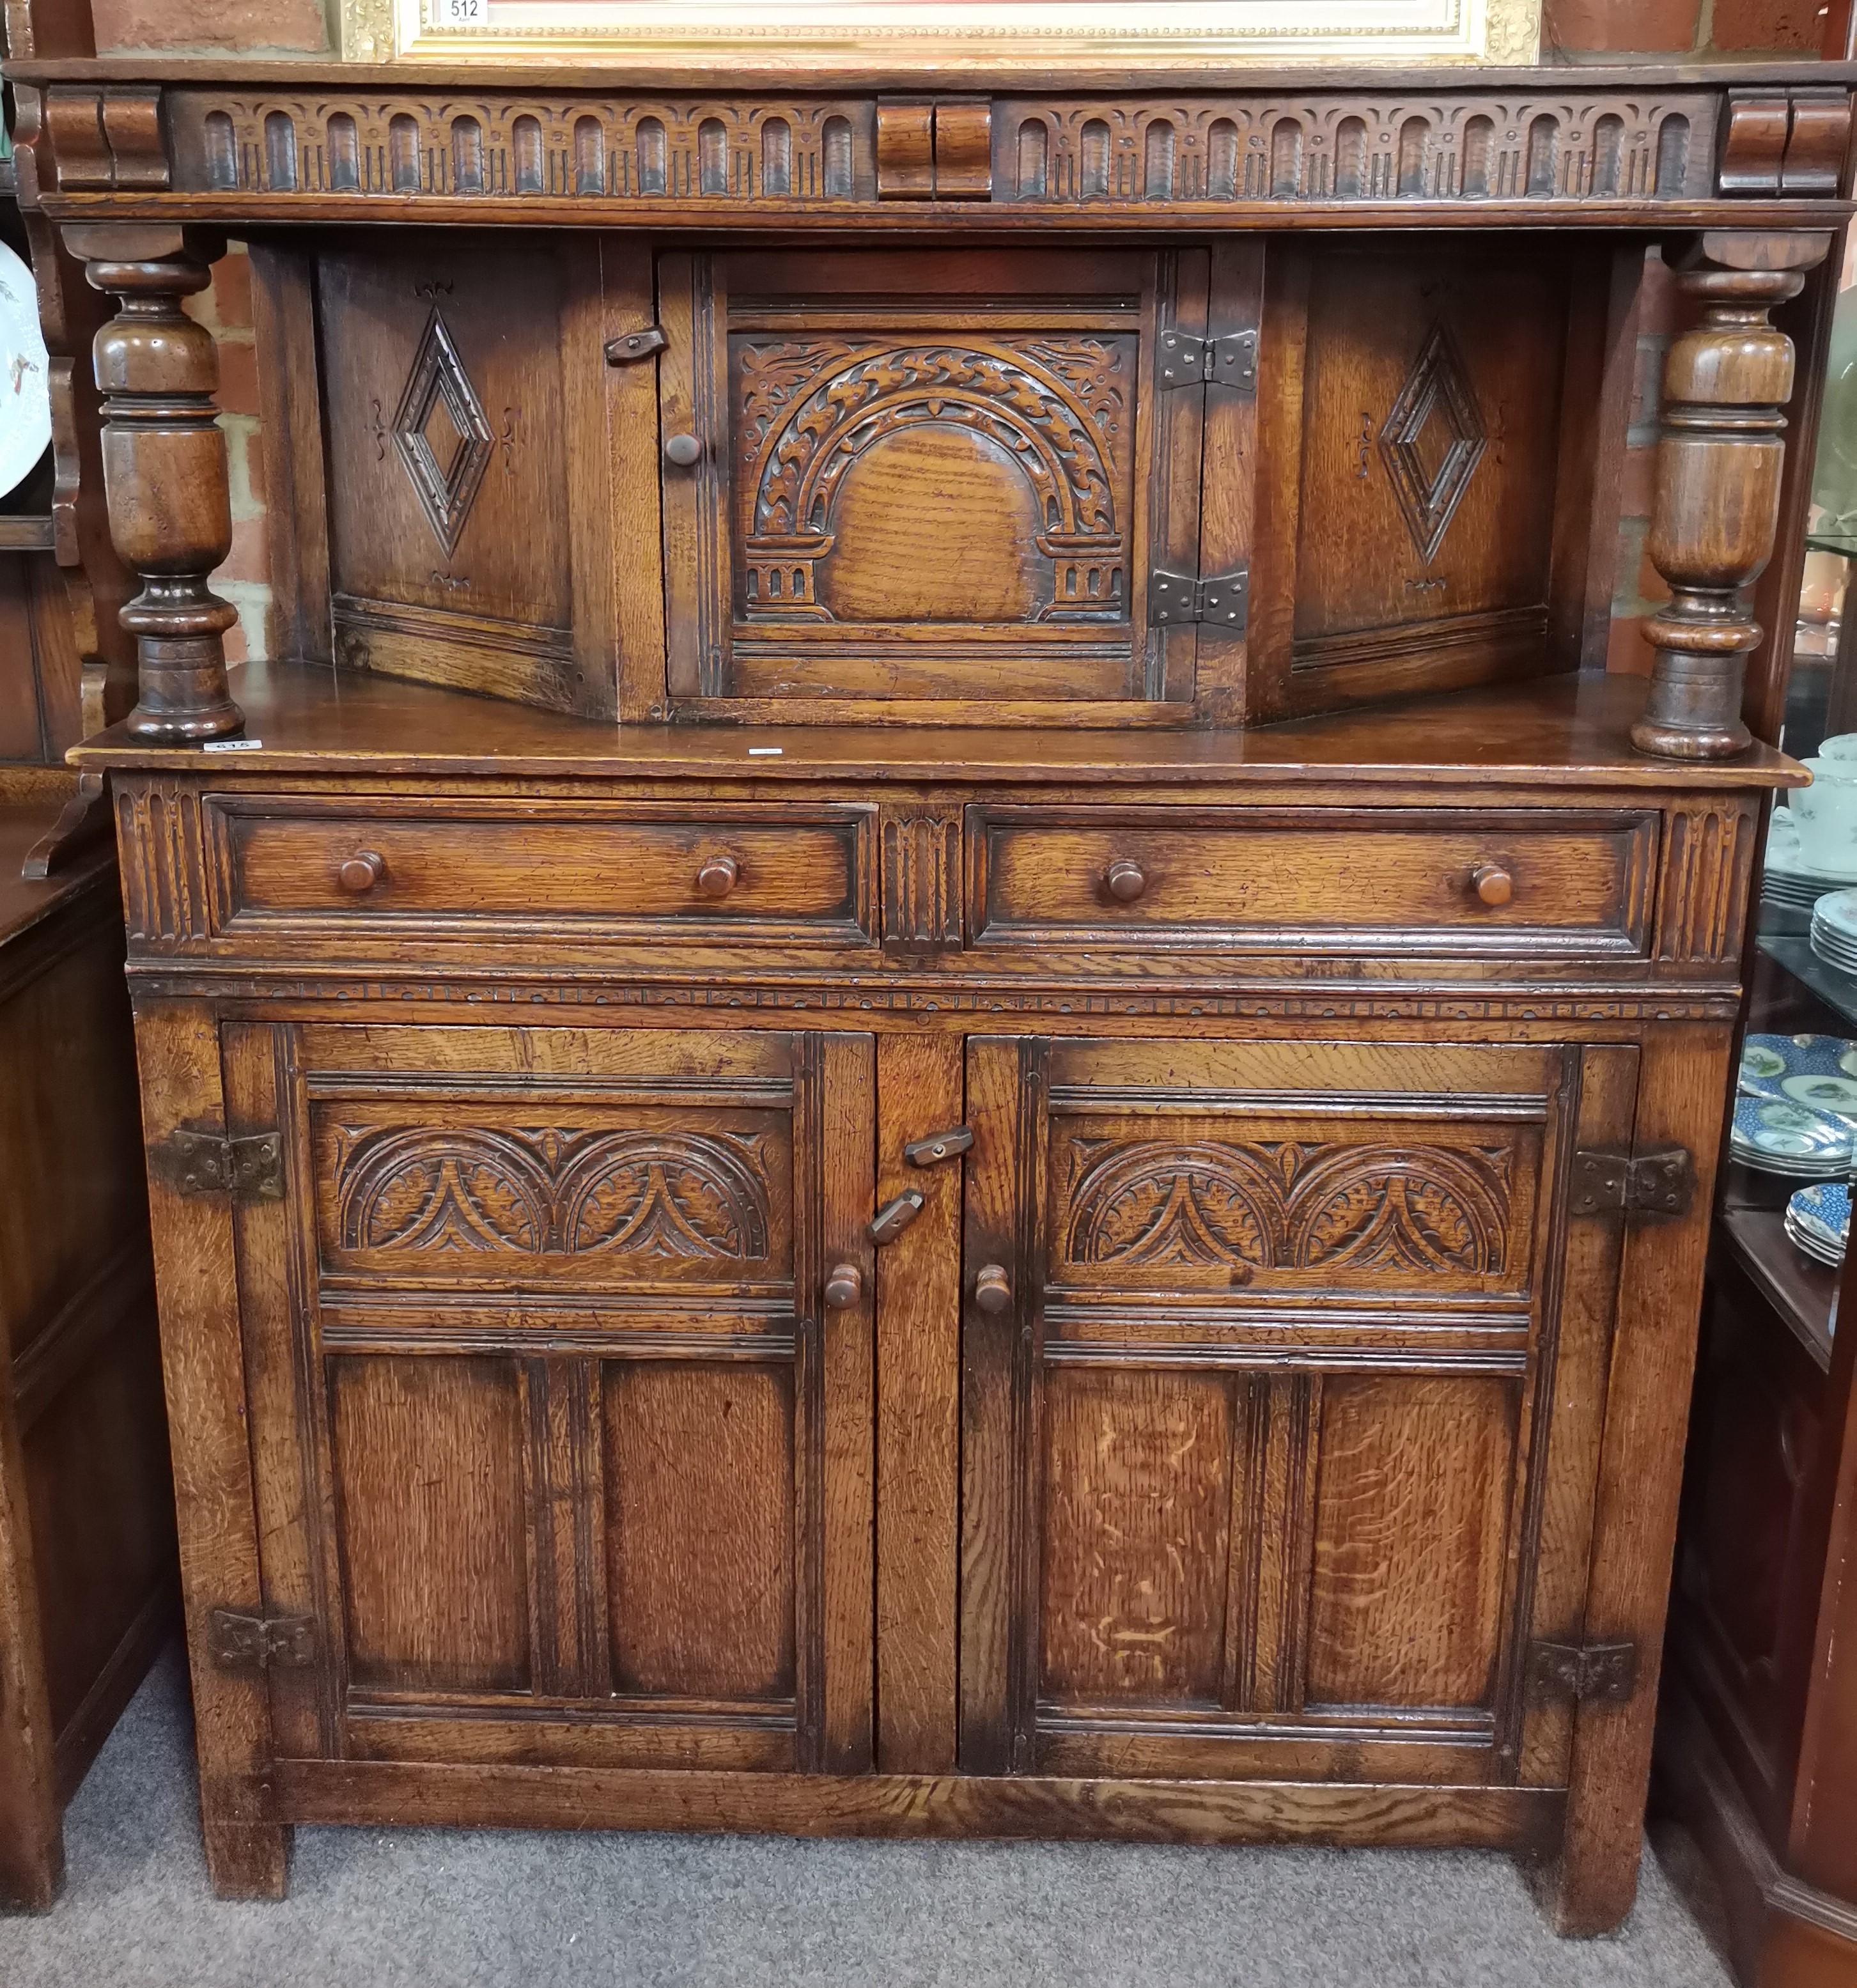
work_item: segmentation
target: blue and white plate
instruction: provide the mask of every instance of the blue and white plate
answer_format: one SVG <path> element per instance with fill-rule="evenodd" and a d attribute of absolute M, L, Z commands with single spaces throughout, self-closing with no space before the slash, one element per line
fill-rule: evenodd
<path fill-rule="evenodd" d="M 1851 1211 L 1851 1195 L 1849 1183 L 1829 1181 L 1814 1184 L 1794 1192 L 1788 1202 L 1788 1213 L 1793 1222 L 1842 1253 L 1848 1242 Z"/>
<path fill-rule="evenodd" d="M 1733 1157 L 1758 1170 L 1820 1179 L 1835 1179 L 1847 1175 L 1852 1165 L 1853 1126 L 1852 1120 L 1784 1098 L 1772 1099 L 1755 1096 L 1739 1098 L 1734 1116 L 1730 1148 Z"/>
<path fill-rule="evenodd" d="M 1803 1256 L 1829 1269 L 1841 1267 L 1845 1253 L 1843 1248 L 1829 1243 L 1795 1219 L 1789 1209 L 1783 1218 L 1783 1227 L 1789 1240 Z"/>
<path fill-rule="evenodd" d="M 1744 1039 L 1739 1077 L 1739 1089 L 1745 1094 L 1775 1100 L 1785 1099 L 1819 1110 L 1857 1116 L 1857 1042 L 1826 1035 L 1751 1034 Z"/>

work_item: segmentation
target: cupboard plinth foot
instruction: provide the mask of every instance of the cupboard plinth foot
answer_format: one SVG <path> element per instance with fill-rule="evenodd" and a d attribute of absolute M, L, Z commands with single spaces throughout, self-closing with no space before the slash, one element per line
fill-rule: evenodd
<path fill-rule="evenodd" d="M 286 1897 L 293 1830 L 286 1825 L 222 1821 L 203 1817 L 202 1829 L 208 1872 L 216 1896 L 225 1900 L 280 1900 Z"/>

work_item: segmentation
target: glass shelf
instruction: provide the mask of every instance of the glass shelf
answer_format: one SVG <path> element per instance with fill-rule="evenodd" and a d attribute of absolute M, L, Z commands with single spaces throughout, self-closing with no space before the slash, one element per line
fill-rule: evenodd
<path fill-rule="evenodd" d="M 1844 1023 L 1857 1030 L 1857 976 L 1828 964 L 1812 952 L 1807 935 L 1761 931 L 1757 942 L 1761 951 L 1806 988 Z M 1765 1026 L 1757 1013 L 1750 1016 L 1750 1030 L 1757 1033 Z"/>

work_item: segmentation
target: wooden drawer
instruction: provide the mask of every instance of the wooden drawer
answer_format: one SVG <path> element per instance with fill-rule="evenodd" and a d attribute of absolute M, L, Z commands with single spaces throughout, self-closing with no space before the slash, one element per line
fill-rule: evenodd
<path fill-rule="evenodd" d="M 1647 947 L 1658 818 L 1652 813 L 1605 816 L 1517 810 L 1483 813 L 1389 810 L 1288 814 L 1172 808 L 1108 811 L 977 806 L 969 810 L 969 934 L 976 945 L 1084 941 L 1092 945 L 1339 952 L 1642 954 Z"/>
<path fill-rule="evenodd" d="M 811 938 L 864 942 L 874 929 L 874 810 L 864 806 L 738 806 L 722 810 L 644 803 L 563 804 L 359 798 L 323 803 L 310 797 L 208 796 L 206 826 L 221 901 L 215 910 L 216 928 L 235 933 L 271 925 L 333 920 L 412 921 L 436 929 L 543 928 L 642 936 L 667 931 L 704 937 Z"/>

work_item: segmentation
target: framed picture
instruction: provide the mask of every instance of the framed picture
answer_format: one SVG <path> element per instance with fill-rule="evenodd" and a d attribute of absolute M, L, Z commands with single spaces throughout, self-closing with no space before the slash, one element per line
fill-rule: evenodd
<path fill-rule="evenodd" d="M 1212 61 L 1456 61 L 1508 65 L 1532 64 L 1539 54 L 1540 0 L 342 0 L 344 57 L 350 60 L 609 58 L 632 68 L 732 67 L 761 72 L 791 69 L 796 81 L 857 69 L 918 69 L 954 83 L 964 68 L 1007 75 L 1096 63 L 1133 73 Z"/>

